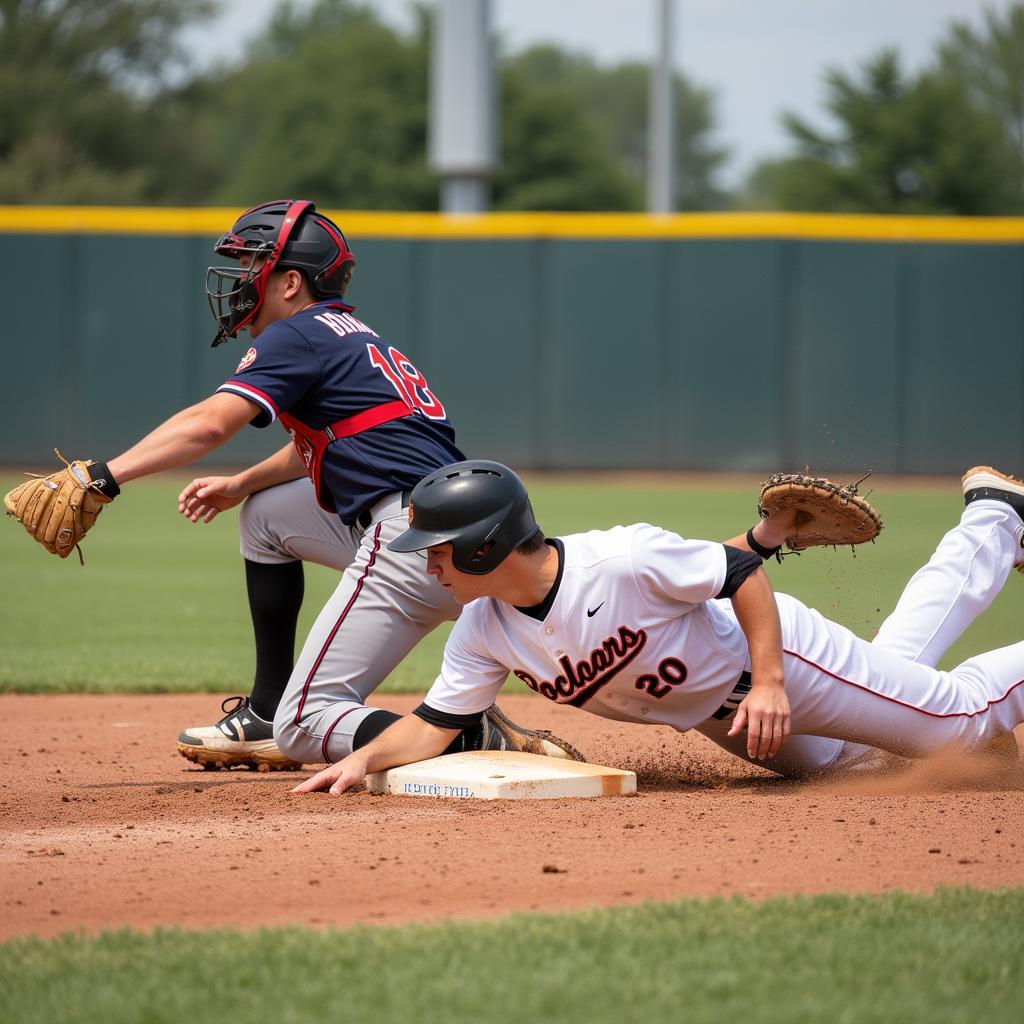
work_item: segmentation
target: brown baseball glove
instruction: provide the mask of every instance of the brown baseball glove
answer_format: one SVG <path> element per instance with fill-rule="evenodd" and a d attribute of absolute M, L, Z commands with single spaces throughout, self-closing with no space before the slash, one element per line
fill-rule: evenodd
<path fill-rule="evenodd" d="M 826 545 L 837 546 L 853 545 L 874 540 L 882 529 L 881 517 L 866 500 L 857 494 L 857 484 L 838 485 L 825 478 L 795 473 L 775 473 L 762 485 L 757 510 L 763 519 L 774 513 L 793 512 L 792 534 L 786 537 L 786 546 L 791 550 L 798 551 L 809 547 Z"/>
<path fill-rule="evenodd" d="M 46 476 L 29 474 L 32 478 L 6 494 L 4 500 L 8 515 L 16 518 L 33 538 L 54 554 L 65 558 L 76 548 L 83 565 L 84 561 L 79 543 L 96 521 L 103 507 L 112 500 L 101 492 L 89 473 L 89 467 L 95 465 L 91 460 L 68 462 L 55 448 L 55 453 L 65 464 L 65 468 Z"/>

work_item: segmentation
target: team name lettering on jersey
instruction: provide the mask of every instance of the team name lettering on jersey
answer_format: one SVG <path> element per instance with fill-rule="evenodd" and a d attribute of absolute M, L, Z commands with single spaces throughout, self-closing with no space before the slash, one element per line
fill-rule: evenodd
<path fill-rule="evenodd" d="M 566 654 L 558 661 L 563 671 L 551 681 L 535 679 L 530 673 L 523 670 L 514 670 L 513 674 L 535 691 L 555 702 L 578 707 L 590 700 L 596 692 L 608 683 L 633 661 L 640 653 L 647 641 L 647 633 L 644 629 L 633 630 L 626 626 L 619 626 L 617 635 L 610 636 L 586 658 L 574 663 Z"/>
<path fill-rule="evenodd" d="M 338 313 L 330 311 L 315 315 L 314 319 L 321 322 L 327 326 L 340 337 L 345 337 L 351 334 L 367 334 L 378 337 L 374 331 L 349 313 Z"/>

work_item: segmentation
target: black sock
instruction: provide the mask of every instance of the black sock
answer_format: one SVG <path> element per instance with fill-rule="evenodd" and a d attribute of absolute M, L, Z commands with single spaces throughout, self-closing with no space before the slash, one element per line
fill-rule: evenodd
<path fill-rule="evenodd" d="M 353 750 L 363 747 L 376 737 L 401 716 L 384 709 L 375 709 L 373 713 L 366 716 L 356 729 L 353 739 Z M 443 753 L 448 754 L 480 749 L 482 741 L 482 727 L 483 715 L 480 721 L 474 726 L 459 733 Z"/>
<path fill-rule="evenodd" d="M 460 732 L 449 746 L 443 753 L 447 754 L 478 750 L 482 749 L 483 739 L 483 714 L 477 724 Z"/>
<path fill-rule="evenodd" d="M 371 713 L 364 717 L 357 727 L 353 737 L 353 750 L 363 747 L 376 737 L 395 721 L 399 720 L 402 716 L 385 709 L 373 709 Z"/>
<path fill-rule="evenodd" d="M 273 719 L 294 665 L 294 652 L 297 621 L 304 594 L 304 574 L 302 561 L 282 563 L 258 563 L 246 559 L 245 564 L 247 591 L 255 641 L 256 667 L 250 702 L 253 711 L 266 721 Z"/>

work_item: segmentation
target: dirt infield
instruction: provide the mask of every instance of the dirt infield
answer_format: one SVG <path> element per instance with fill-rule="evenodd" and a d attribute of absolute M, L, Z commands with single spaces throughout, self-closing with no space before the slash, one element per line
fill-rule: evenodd
<path fill-rule="evenodd" d="M 525 697 L 507 697 L 501 705 L 516 721 L 552 729 L 576 743 L 591 760 L 637 770 L 641 793 L 632 798 L 494 803 L 355 794 L 340 798 L 290 795 L 297 773 L 205 772 L 178 756 L 173 741 L 181 726 L 210 721 L 219 701 L 208 696 L 4 696 L 0 697 L 4 741 L 0 753 L 0 937 L 122 927 L 182 926 L 343 925 L 491 916 L 514 910 L 550 910 L 733 893 L 756 898 L 779 893 L 931 888 L 938 885 L 1024 885 L 1024 777 L 1020 771 L 951 755 L 911 766 L 810 783 L 785 782 L 724 755 L 700 737 L 678 735 L 666 728 L 622 725 Z M 374 702 L 403 712 L 418 699 L 397 696 Z"/>

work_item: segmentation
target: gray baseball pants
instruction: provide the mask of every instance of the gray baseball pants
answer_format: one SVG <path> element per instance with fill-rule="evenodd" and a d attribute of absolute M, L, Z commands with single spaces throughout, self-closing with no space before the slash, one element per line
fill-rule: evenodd
<path fill-rule="evenodd" d="M 456 619 L 461 607 L 426 571 L 423 553 L 391 553 L 386 544 L 407 529 L 407 516 L 399 494 L 389 495 L 371 508 L 369 526 L 345 526 L 337 516 L 318 507 L 310 480 L 303 478 L 250 495 L 240 510 L 241 555 L 249 561 L 278 564 L 302 559 L 340 570 L 340 582 L 320 613 L 304 643 L 274 719 L 274 740 L 287 756 L 304 763 L 336 762 L 351 752 L 355 729 L 374 710 L 364 706 L 366 699 L 422 638 L 444 621 Z M 425 677 L 422 684 L 426 690 L 434 679 Z"/>

